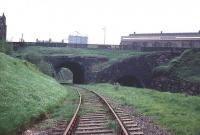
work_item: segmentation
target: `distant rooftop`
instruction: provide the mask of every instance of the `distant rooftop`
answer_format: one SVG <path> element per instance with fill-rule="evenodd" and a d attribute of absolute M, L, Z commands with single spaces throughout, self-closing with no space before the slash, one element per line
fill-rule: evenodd
<path fill-rule="evenodd" d="M 176 35 L 185 36 L 199 36 L 200 35 L 200 31 L 198 32 L 190 32 L 176 33 L 165 33 L 161 31 L 160 33 L 136 33 L 134 32 L 133 34 L 129 34 L 129 36 L 161 36 L 159 35 L 168 36 L 178 36 Z"/>
<path fill-rule="evenodd" d="M 139 34 L 134 32 L 133 34 L 129 34 L 129 36 L 122 36 L 121 39 L 124 40 L 138 40 L 136 41 L 141 40 L 200 40 L 200 30 L 199 32 L 195 32 L 179 33 L 162 33 L 164 32 L 156 33 L 139 33 Z"/>

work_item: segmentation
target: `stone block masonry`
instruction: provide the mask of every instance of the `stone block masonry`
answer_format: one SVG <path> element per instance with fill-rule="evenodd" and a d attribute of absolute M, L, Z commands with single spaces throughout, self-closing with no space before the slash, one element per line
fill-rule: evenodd
<path fill-rule="evenodd" d="M 196 82 L 187 81 L 176 77 L 174 76 L 173 76 L 162 75 L 158 76 L 154 78 L 153 78 L 151 86 L 154 89 L 158 89 L 156 90 L 164 91 L 177 92 L 186 93 L 190 95 L 200 95 L 200 83 Z"/>

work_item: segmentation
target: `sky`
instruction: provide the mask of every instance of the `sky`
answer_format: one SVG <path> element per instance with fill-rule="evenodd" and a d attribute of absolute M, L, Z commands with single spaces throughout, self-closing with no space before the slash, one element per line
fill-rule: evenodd
<path fill-rule="evenodd" d="M 60 42 L 64 39 L 67 43 L 68 35 L 75 35 L 79 34 L 84 36 L 88 36 L 88 42 L 91 44 L 104 44 L 104 33 L 105 31 L 106 44 L 119 44 L 121 36 L 125 36 L 131 33 L 158 33 L 161 31 L 166 32 L 198 32 L 200 29 L 200 7 L 199 9 L 200 1 L 198 0 L 0 0 L 0 16 L 4 11 L 7 21 L 7 41 L 19 41 L 23 34 L 24 41 L 36 41 L 37 37 L 40 40 L 49 40 L 50 37 L 54 41 Z"/>

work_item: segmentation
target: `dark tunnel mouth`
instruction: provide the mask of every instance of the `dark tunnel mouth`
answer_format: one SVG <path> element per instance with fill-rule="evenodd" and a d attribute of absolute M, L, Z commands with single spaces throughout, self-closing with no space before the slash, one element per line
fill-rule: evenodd
<path fill-rule="evenodd" d="M 115 83 L 118 83 L 123 86 L 135 87 L 139 88 L 143 88 L 144 87 L 141 81 L 137 78 L 133 76 L 127 75 L 125 76 L 123 76 L 117 79 L 116 79 Z"/>
<path fill-rule="evenodd" d="M 62 68 L 66 68 L 70 70 L 72 72 L 73 76 L 73 84 L 84 84 L 85 82 L 84 71 L 84 67 L 79 64 L 80 63 L 72 62 L 66 62 L 66 63 L 60 66 L 59 67 L 57 71 L 57 73 L 61 71 Z"/>

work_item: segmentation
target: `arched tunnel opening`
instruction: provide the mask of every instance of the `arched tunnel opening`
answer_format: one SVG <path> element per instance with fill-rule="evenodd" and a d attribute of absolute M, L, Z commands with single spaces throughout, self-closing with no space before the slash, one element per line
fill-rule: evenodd
<path fill-rule="evenodd" d="M 68 78 L 64 76 L 67 75 L 68 75 L 72 77 L 72 82 L 75 84 L 84 84 L 85 82 L 84 71 L 84 67 L 79 64 L 80 63 L 72 62 L 67 62 L 64 64 L 59 66 L 59 68 L 57 68 L 57 74 L 61 73 L 59 72 L 64 72 L 61 70 L 65 69 L 65 74 L 62 75 L 63 78 Z M 69 70 L 70 70 L 72 74 L 70 75 L 69 72 L 70 74 Z M 67 73 L 68 72 L 67 74 L 66 73 L 66 69 L 68 69 Z"/>
<path fill-rule="evenodd" d="M 73 74 L 71 70 L 67 68 L 63 67 L 65 68 L 61 68 L 60 70 L 57 74 L 57 79 L 59 82 L 71 84 L 73 83 Z"/>
<path fill-rule="evenodd" d="M 142 82 L 140 80 L 133 76 L 123 76 L 121 77 L 114 82 L 118 83 L 123 86 L 135 87 L 142 88 L 144 87 Z"/>

